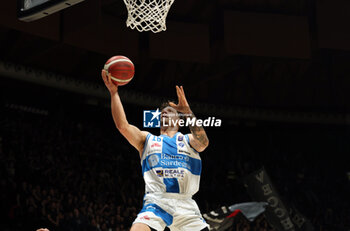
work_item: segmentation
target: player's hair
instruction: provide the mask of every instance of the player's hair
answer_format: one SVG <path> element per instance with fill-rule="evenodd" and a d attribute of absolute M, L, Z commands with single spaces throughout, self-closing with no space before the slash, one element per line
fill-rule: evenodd
<path fill-rule="evenodd" d="M 170 106 L 169 103 L 169 101 L 164 101 L 166 102 L 162 102 L 159 108 L 160 112 L 161 111 L 165 108 L 169 106 Z"/>

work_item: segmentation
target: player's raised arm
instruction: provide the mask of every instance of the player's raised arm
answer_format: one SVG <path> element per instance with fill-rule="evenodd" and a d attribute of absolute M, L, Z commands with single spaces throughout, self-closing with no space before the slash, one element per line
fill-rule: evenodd
<path fill-rule="evenodd" d="M 196 126 L 195 122 L 194 125 L 189 127 L 191 132 L 191 134 L 189 134 L 189 141 L 191 145 L 196 151 L 200 152 L 204 151 L 209 144 L 209 140 L 203 127 L 201 126 Z M 186 117 L 195 118 L 195 116 L 191 110 L 186 98 L 185 95 L 183 87 L 181 85 L 180 87 L 176 86 L 176 88 L 178 99 L 178 104 L 172 103 L 174 102 L 169 102 L 169 105 L 178 111 L 184 114 L 185 114 Z"/>
<path fill-rule="evenodd" d="M 110 93 L 111 97 L 111 107 L 113 119 L 117 128 L 123 136 L 127 139 L 129 143 L 137 149 L 141 154 L 148 132 L 142 131 L 135 126 L 128 123 L 118 92 L 118 86 L 114 84 L 111 80 L 111 75 L 107 76 L 106 71 L 102 69 L 102 78 L 106 86 Z"/>

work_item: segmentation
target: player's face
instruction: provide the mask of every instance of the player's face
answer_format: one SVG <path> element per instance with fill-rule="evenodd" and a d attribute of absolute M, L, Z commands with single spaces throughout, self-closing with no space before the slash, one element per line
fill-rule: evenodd
<path fill-rule="evenodd" d="M 178 112 L 173 108 L 169 106 L 166 106 L 161 112 L 161 116 L 162 126 L 174 127 L 176 126 L 179 119 Z"/>

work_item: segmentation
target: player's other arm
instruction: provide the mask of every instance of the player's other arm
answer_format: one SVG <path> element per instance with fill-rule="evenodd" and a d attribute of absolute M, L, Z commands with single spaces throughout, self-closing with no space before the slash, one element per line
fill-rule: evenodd
<path fill-rule="evenodd" d="M 142 131 L 135 126 L 128 123 L 118 92 L 118 87 L 114 84 L 113 84 L 111 80 L 111 76 L 107 76 L 105 71 L 102 69 L 102 77 L 104 82 L 110 93 L 111 97 L 111 104 L 112 116 L 115 124 L 117 128 L 123 136 L 127 139 L 129 143 L 133 146 L 141 153 L 142 153 L 143 148 L 148 132 Z"/>
<path fill-rule="evenodd" d="M 208 146 L 209 144 L 209 140 L 205 131 L 203 127 L 201 126 L 197 126 L 195 121 L 194 124 L 190 124 L 189 129 L 190 127 L 191 134 L 187 135 L 189 136 L 189 141 L 192 147 L 199 152 L 201 152 L 205 150 Z M 196 117 L 192 112 L 191 110 L 187 113 L 191 120 L 196 120 Z"/>
<path fill-rule="evenodd" d="M 196 121 L 193 126 L 190 126 L 190 128 L 191 134 L 187 135 L 189 136 L 189 141 L 191 145 L 196 151 L 201 152 L 205 150 L 209 144 L 209 140 L 203 127 L 201 126 L 196 126 Z M 187 117 L 191 117 L 191 120 L 196 120 L 196 119 L 190 108 L 186 98 L 185 95 L 183 87 L 181 85 L 180 87 L 176 86 L 176 88 L 178 99 L 178 104 L 172 103 L 174 102 L 169 102 L 169 105 L 176 109 L 178 111 L 182 113 Z"/>

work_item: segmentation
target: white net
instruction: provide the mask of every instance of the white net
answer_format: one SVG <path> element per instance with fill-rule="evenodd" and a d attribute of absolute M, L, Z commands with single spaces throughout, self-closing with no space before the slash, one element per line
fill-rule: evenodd
<path fill-rule="evenodd" d="M 174 1 L 175 0 L 123 0 L 126 6 L 128 11 L 128 17 L 126 22 L 127 26 L 133 29 L 137 28 L 136 29 L 141 32 L 144 31 L 151 31 L 155 33 L 167 30 L 166 29 L 166 18 L 170 8 Z"/>

